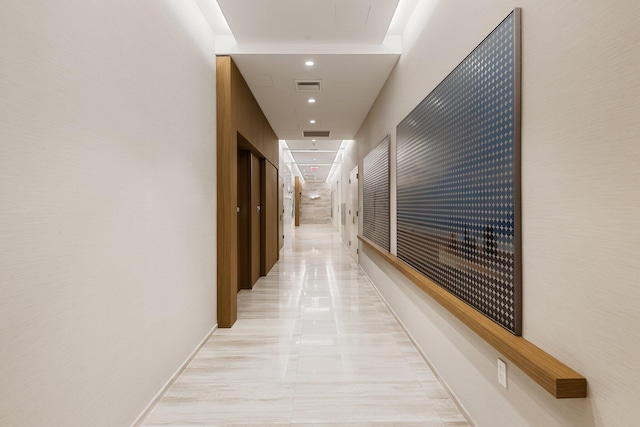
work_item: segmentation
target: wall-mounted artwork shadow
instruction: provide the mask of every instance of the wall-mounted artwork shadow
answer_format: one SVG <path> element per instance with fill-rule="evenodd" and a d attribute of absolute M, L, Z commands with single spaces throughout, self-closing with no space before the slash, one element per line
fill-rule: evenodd
<path fill-rule="evenodd" d="M 520 133 L 520 12 L 517 8 L 419 104 L 397 127 L 397 237 L 398 257 L 485 315 L 516 335 L 521 334 Z"/>

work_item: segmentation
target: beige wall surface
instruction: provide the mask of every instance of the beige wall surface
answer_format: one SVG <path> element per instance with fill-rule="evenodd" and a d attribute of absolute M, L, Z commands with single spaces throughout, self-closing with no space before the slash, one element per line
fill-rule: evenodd
<path fill-rule="evenodd" d="M 350 185 L 349 181 L 351 172 L 358 166 L 358 148 L 355 141 L 351 141 L 346 144 L 341 156 L 341 162 L 339 176 L 339 180 L 341 203 L 344 207 L 346 218 L 346 223 L 340 229 L 341 235 L 344 245 L 348 247 L 351 233 L 351 227 L 353 226 L 348 219 L 349 206 L 350 201 L 349 197 Z M 359 217 L 359 229 L 362 229 L 362 214 Z M 363 198 L 359 195 L 359 201 Z"/>
<path fill-rule="evenodd" d="M 62 1 L 3 0 L 0 20 L 0 280 L 0 426 L 128 426 L 215 325 L 216 194 L 215 155 L 215 65 L 213 35 L 193 1 L 165 0 Z"/>
<path fill-rule="evenodd" d="M 422 348 L 443 379 L 479 426 L 637 426 L 640 376 L 637 362 L 640 351 L 640 264 L 640 192 L 637 187 L 640 180 L 640 120 L 640 3 L 634 0 L 611 1 L 470 1 L 420 0 L 403 36 L 403 54 L 356 137 L 359 159 L 387 133 L 391 133 L 392 165 L 395 161 L 395 127 L 514 7 L 522 7 L 522 164 L 524 337 L 587 377 L 590 391 L 587 399 L 556 400 L 514 366 L 508 363 L 509 388 L 505 390 L 497 382 L 496 359 L 501 355 L 367 249 L 360 253 L 363 267 Z M 395 197 L 392 201 L 392 220 L 395 216 Z M 395 171 L 392 166 L 392 185 L 395 189 Z M 395 222 L 391 233 L 395 241 Z"/>
<path fill-rule="evenodd" d="M 294 214 L 293 210 L 294 194 L 294 175 L 291 170 L 291 156 L 285 154 L 284 143 L 281 143 L 279 149 L 279 173 L 283 180 L 284 187 L 279 188 L 283 193 L 283 204 L 284 212 L 282 213 L 284 226 L 285 245 L 288 244 L 293 236 L 294 228 Z"/>

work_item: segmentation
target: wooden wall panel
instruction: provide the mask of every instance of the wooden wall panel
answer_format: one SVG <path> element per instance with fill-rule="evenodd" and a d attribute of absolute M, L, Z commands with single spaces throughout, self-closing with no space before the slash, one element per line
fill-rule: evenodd
<path fill-rule="evenodd" d="M 262 238 L 262 229 L 261 225 L 263 213 L 261 211 L 261 186 L 262 175 L 261 168 L 261 160 L 251 153 L 251 196 L 250 194 L 251 202 L 250 212 L 251 222 L 251 246 L 250 250 L 251 266 L 251 285 L 253 286 L 257 281 L 262 273 L 262 255 L 261 257 L 262 246 L 261 242 Z"/>
<path fill-rule="evenodd" d="M 233 111 L 231 61 L 231 57 L 218 57 L 216 66 L 217 90 L 217 303 L 218 323 L 219 327 L 231 327 L 237 319 L 237 215 L 236 211 L 237 203 L 237 151 L 235 115 Z"/>
<path fill-rule="evenodd" d="M 231 60 L 231 67 L 233 98 L 237 103 L 236 111 L 237 119 L 237 132 L 241 133 L 261 155 L 275 165 L 279 165 L 279 148 L 278 139 L 268 122 L 237 67 Z"/>
<path fill-rule="evenodd" d="M 218 269 L 217 284 L 218 327 L 231 327 L 237 319 L 238 260 L 237 199 L 237 155 L 239 134 L 251 145 L 251 151 L 259 157 L 264 157 L 273 165 L 279 165 L 279 148 L 278 139 L 261 110 L 233 60 L 227 56 L 218 56 L 217 61 L 217 181 L 218 199 L 217 229 L 218 233 L 217 260 Z M 272 214 L 277 217 L 277 203 Z"/>
<path fill-rule="evenodd" d="M 281 250 L 284 246 L 284 185 L 285 187 L 284 180 L 281 175 L 278 175 L 278 238 L 278 249 Z M 279 251 L 278 253 L 278 259 L 279 257 Z"/>
<path fill-rule="evenodd" d="M 300 180 L 298 176 L 296 176 L 295 179 L 295 205 L 294 214 L 295 226 L 299 226 L 300 224 L 300 214 L 301 194 L 301 190 L 302 192 Z"/>
<path fill-rule="evenodd" d="M 263 206 L 264 210 L 263 219 L 263 250 L 264 258 L 262 275 L 266 275 L 277 261 L 279 254 L 279 226 L 278 222 L 279 214 L 278 191 L 278 171 L 276 167 L 266 160 L 263 163 L 263 177 L 262 181 L 263 187 Z"/>

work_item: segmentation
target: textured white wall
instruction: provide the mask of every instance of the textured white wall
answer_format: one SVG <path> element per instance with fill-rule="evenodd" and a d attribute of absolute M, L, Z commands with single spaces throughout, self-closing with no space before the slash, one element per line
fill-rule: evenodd
<path fill-rule="evenodd" d="M 623 0 L 612 3 L 596 1 L 507 0 L 475 1 L 420 0 L 403 37 L 403 54 L 356 137 L 360 157 L 389 132 L 395 145 L 395 126 L 516 6 L 522 7 L 523 81 L 522 139 L 524 298 L 524 337 L 586 376 L 590 385 L 588 399 L 556 400 L 510 363 L 508 391 L 497 384 L 496 351 L 367 250 L 361 251 L 361 264 L 419 343 L 445 381 L 480 426 L 637 426 L 640 374 L 637 363 L 640 346 L 640 264 L 640 192 L 637 187 L 640 180 L 640 120 L 640 2 Z"/>
<path fill-rule="evenodd" d="M 294 203 L 295 191 L 294 187 L 295 183 L 295 175 L 291 172 L 290 154 L 287 155 L 284 148 L 286 145 L 281 142 L 279 150 L 279 176 L 283 178 L 284 188 L 280 187 L 279 191 L 283 191 L 283 215 L 284 240 L 286 245 L 290 242 L 293 236 L 295 226 L 294 223 Z"/>
<path fill-rule="evenodd" d="M 341 203 L 340 199 L 339 180 L 335 180 L 328 182 L 331 188 L 332 198 L 332 208 L 333 216 L 331 219 L 331 223 L 335 230 L 339 232 L 340 222 L 340 203 Z"/>
<path fill-rule="evenodd" d="M 351 227 L 348 213 L 350 208 L 349 205 L 350 201 L 349 196 L 349 180 L 350 174 L 357 165 L 358 167 L 358 148 L 354 140 L 346 144 L 344 149 L 342 152 L 342 157 L 340 167 L 340 185 L 341 203 L 344 207 L 346 217 L 346 221 L 345 225 L 341 227 L 341 234 L 344 245 L 348 247 L 349 245 Z M 359 217 L 361 221 L 362 216 Z"/>
<path fill-rule="evenodd" d="M 216 323 L 215 244 L 215 77 L 213 36 L 193 0 L 71 0 L 67 1 L 3 0 L 0 20 L 0 286 L 0 426 L 125 426 L 130 424 Z"/>

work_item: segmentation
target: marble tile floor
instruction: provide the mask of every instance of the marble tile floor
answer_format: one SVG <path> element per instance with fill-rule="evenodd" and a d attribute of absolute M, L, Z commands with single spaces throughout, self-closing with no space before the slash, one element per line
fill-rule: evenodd
<path fill-rule="evenodd" d="M 469 425 L 405 333 L 383 303 L 369 281 L 349 255 L 338 234 L 329 225 L 306 225 L 297 228 L 291 243 L 282 250 L 280 260 L 266 277 L 261 278 L 252 290 L 243 290 L 238 295 L 238 321 L 232 328 L 217 330 L 144 420 L 142 426 L 276 426 L 307 427 L 316 426 L 461 427 Z"/>

